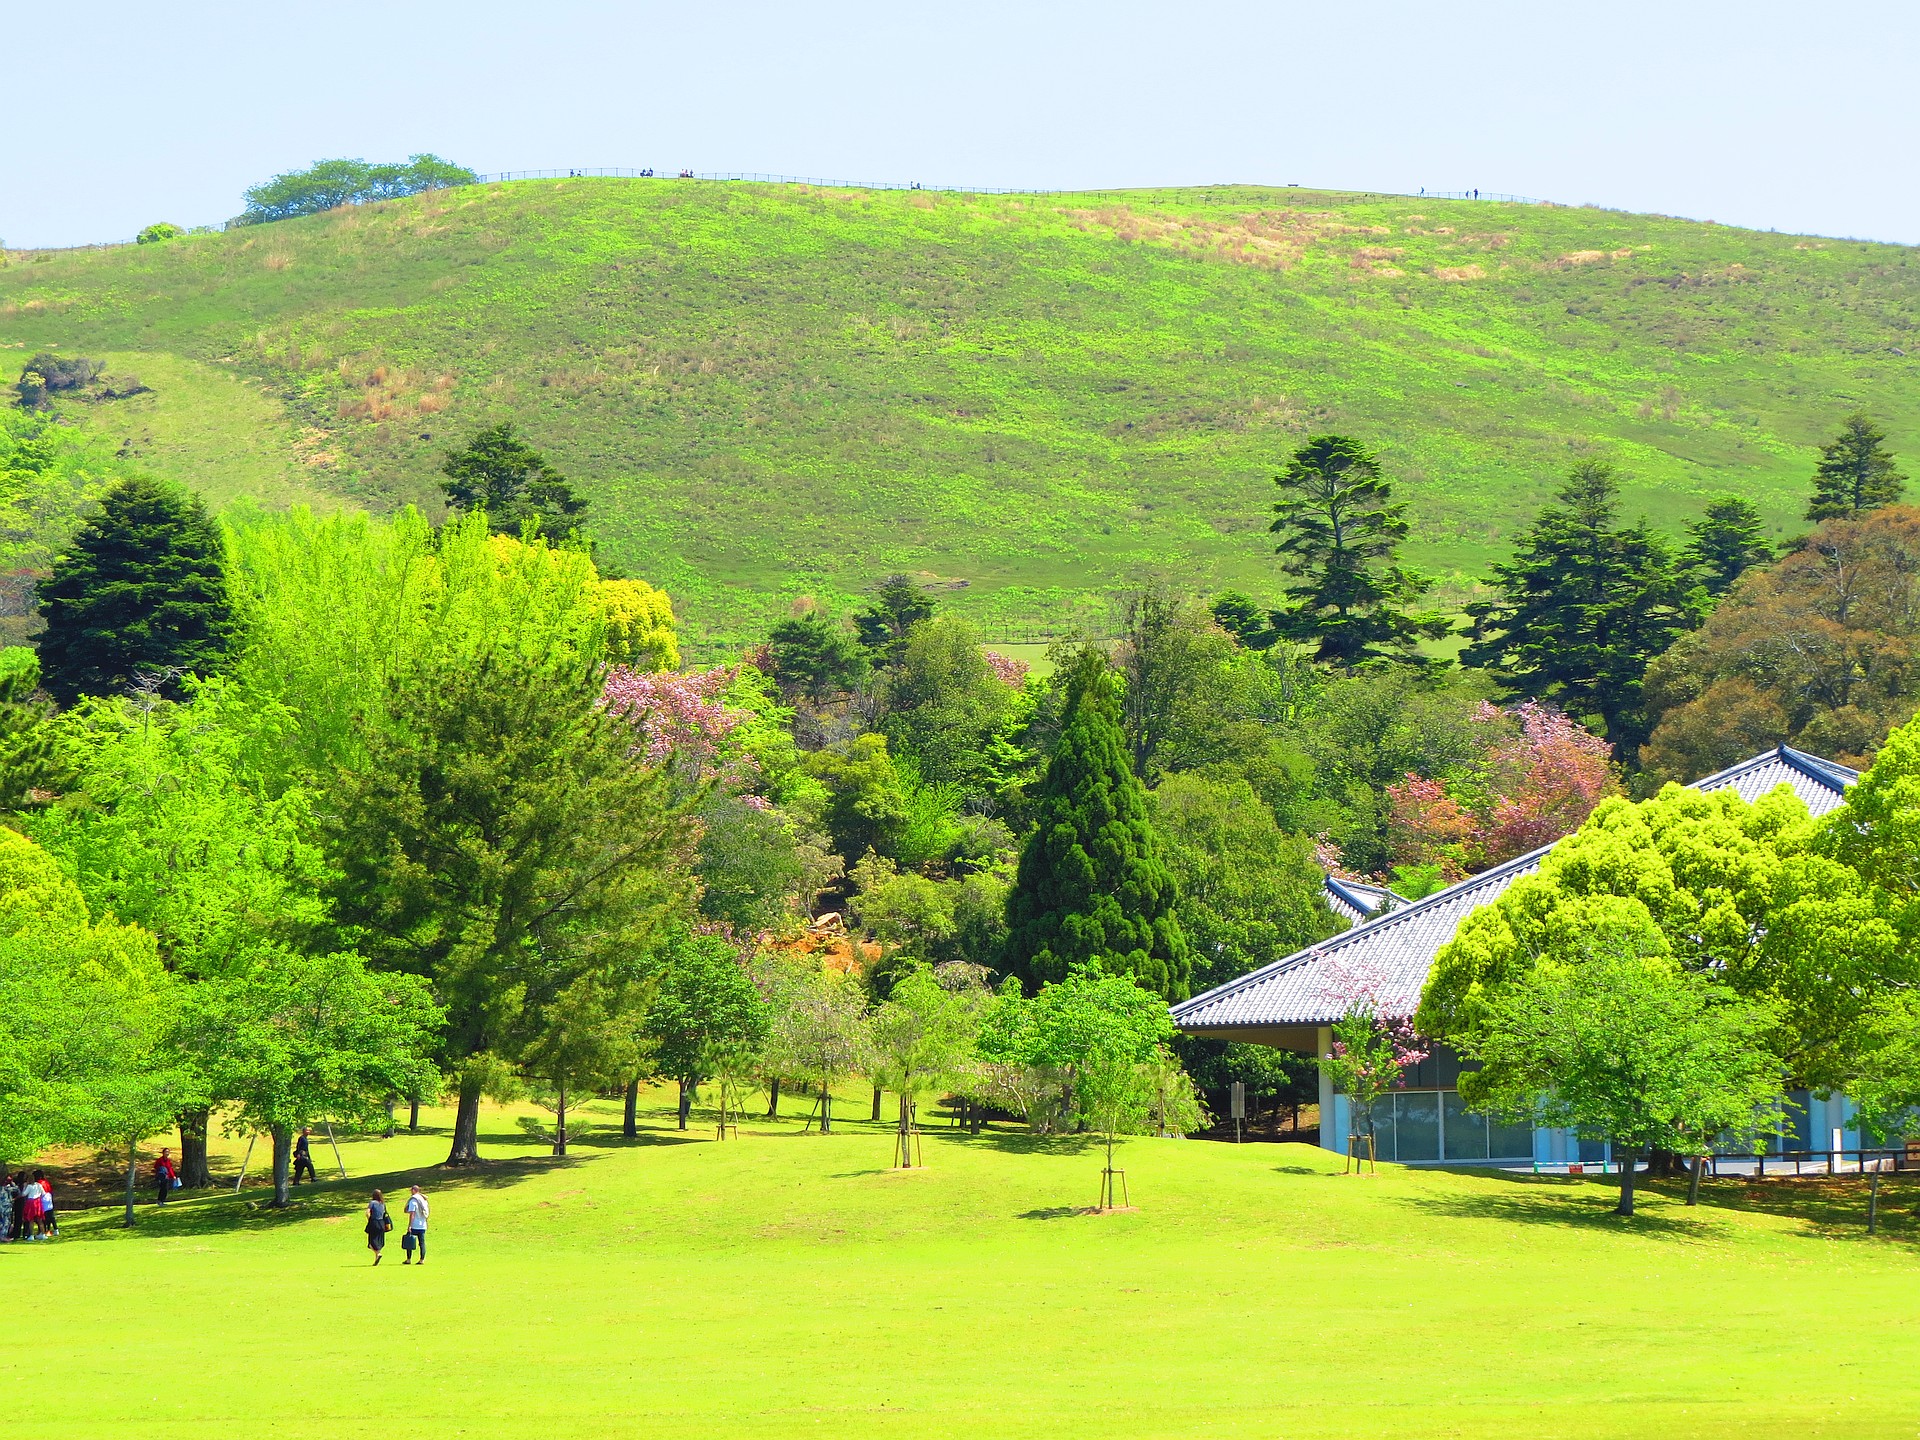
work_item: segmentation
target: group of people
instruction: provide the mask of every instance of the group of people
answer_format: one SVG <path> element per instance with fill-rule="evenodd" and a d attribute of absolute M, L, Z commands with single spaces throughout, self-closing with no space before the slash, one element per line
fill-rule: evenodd
<path fill-rule="evenodd" d="M 406 1223 L 401 1246 L 407 1255 L 402 1264 L 425 1263 L 430 1205 L 419 1185 L 413 1185 L 404 1207 Z M 394 1222 L 382 1190 L 374 1189 L 366 1211 L 365 1231 L 367 1247 L 374 1255 L 374 1266 L 380 1265 L 387 1237 L 394 1228 Z"/>
<path fill-rule="evenodd" d="M 0 1172 L 0 1241 L 49 1240 L 57 1237 L 58 1231 L 53 1186 L 42 1171 L 34 1171 L 31 1176 L 23 1171 L 10 1175 Z"/>

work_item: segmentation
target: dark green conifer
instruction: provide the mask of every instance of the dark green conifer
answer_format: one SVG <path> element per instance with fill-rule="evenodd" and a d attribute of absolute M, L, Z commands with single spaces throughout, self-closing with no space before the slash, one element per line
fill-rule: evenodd
<path fill-rule="evenodd" d="M 1079 965 L 1110 974 L 1128 974 L 1143 986 L 1171 1000 L 1186 997 L 1192 967 L 1189 946 L 1174 913 L 1176 882 L 1163 860 L 1146 793 L 1132 769 L 1120 721 L 1115 676 L 1097 656 L 1087 656 L 1071 685 L 1063 728 L 1037 791 L 1034 827 L 1023 846 L 1008 906 L 1007 966 L 1031 987 L 1062 980 Z"/>
<path fill-rule="evenodd" d="M 82 695 L 110 695 L 148 684 L 177 697 L 183 674 L 208 674 L 224 655 L 233 629 L 219 533 L 198 496 L 156 479 L 135 476 L 106 493 L 99 513 L 82 525 L 40 588 L 40 611 L 47 624 L 37 643 L 44 688 L 65 705 Z"/>
<path fill-rule="evenodd" d="M 879 584 L 873 602 L 853 618 L 859 642 L 870 652 L 873 664 L 883 668 L 897 661 L 904 649 L 908 631 L 916 624 L 932 617 L 935 608 L 932 598 L 906 574 L 896 573 L 885 577 Z"/>
<path fill-rule="evenodd" d="M 1839 518 L 1855 518 L 1868 511 L 1899 500 L 1904 490 L 1906 476 L 1896 468 L 1894 457 L 1885 445 L 1885 435 L 1863 411 L 1848 416 L 1837 439 L 1822 448 L 1806 518 L 1815 521 Z"/>
<path fill-rule="evenodd" d="M 1699 576 L 1709 595 L 1718 597 L 1727 593 L 1746 570 L 1774 559 L 1775 549 L 1765 536 L 1760 512 L 1752 502 L 1735 496 L 1723 496 L 1709 505 L 1701 519 L 1688 524 L 1692 538 L 1682 553 L 1682 559 Z"/>
<path fill-rule="evenodd" d="M 576 529 L 588 503 L 575 494 L 569 481 L 549 464 L 543 455 L 520 439 L 509 421 L 481 431 L 464 449 L 450 453 L 442 471 L 448 478 L 441 484 L 451 507 L 460 512 L 484 509 L 492 531 L 517 535 L 531 521 L 549 535 L 563 536 Z"/>
<path fill-rule="evenodd" d="M 1397 563 L 1398 547 L 1409 531 L 1405 503 L 1394 502 L 1377 459 L 1357 441 L 1340 435 L 1320 435 L 1305 441 L 1276 481 L 1283 493 L 1269 531 L 1281 536 L 1276 552 L 1286 557 L 1282 569 L 1302 582 L 1286 589 L 1291 605 L 1272 616 L 1281 636 L 1316 645 L 1318 660 L 1347 667 L 1374 658 L 1416 659 L 1413 644 L 1420 636 L 1444 634 L 1445 622 L 1410 614 L 1403 607 L 1429 590 L 1431 582 Z"/>
<path fill-rule="evenodd" d="M 1706 595 L 1664 540 L 1642 521 L 1625 527 L 1617 522 L 1619 483 L 1610 465 L 1589 461 L 1576 465 L 1554 501 L 1519 538 L 1513 558 L 1492 568 L 1497 599 L 1470 604 L 1474 641 L 1462 653 L 1462 663 L 1496 670 L 1510 694 L 1552 702 L 1579 719 L 1597 719 L 1621 760 L 1630 760 L 1647 733 L 1642 693 L 1646 666 L 1702 617 Z"/>

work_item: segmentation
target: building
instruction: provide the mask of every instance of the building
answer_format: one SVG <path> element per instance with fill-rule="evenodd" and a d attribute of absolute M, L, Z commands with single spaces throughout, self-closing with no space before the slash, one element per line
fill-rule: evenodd
<path fill-rule="evenodd" d="M 1337 1009 L 1328 998 L 1336 972 L 1363 972 L 1383 981 L 1383 1001 L 1395 1014 L 1413 1014 L 1434 958 L 1469 913 L 1499 898 L 1515 881 L 1536 870 L 1552 846 L 1546 846 L 1416 901 L 1405 901 L 1378 887 L 1328 879 L 1327 900 L 1337 913 L 1355 921 L 1351 929 L 1171 1007 L 1174 1024 L 1183 1033 L 1269 1045 L 1319 1057 L 1327 1053 Z M 1560 1130 L 1494 1124 L 1465 1110 L 1457 1091 L 1460 1058 L 1443 1046 L 1417 1068 L 1394 1098 L 1375 1107 L 1379 1158 L 1407 1163 L 1561 1163 L 1604 1160 L 1607 1147 Z M 1781 745 L 1691 785 L 1701 791 L 1732 789 L 1751 802 L 1782 784 L 1790 786 L 1816 818 L 1838 808 L 1858 771 Z M 1794 1131 L 1777 1142 L 1782 1150 L 1856 1149 L 1860 1139 L 1849 1123 L 1854 1107 L 1841 1095 L 1824 1100 L 1795 1093 Z M 1348 1105 L 1321 1077 L 1321 1145 L 1344 1153 L 1352 1126 Z"/>

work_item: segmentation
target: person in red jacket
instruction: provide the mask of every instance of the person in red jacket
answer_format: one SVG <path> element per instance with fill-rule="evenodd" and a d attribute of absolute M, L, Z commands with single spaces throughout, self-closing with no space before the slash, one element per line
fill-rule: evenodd
<path fill-rule="evenodd" d="M 153 1166 L 153 1177 L 157 1189 L 156 1204 L 165 1205 L 175 1186 L 177 1172 L 168 1148 L 163 1148 Z"/>

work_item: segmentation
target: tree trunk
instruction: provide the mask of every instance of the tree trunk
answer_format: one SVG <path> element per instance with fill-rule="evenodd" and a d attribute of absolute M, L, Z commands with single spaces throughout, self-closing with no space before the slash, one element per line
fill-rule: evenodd
<path fill-rule="evenodd" d="M 564 1156 L 567 1152 L 566 1114 L 567 1108 L 566 1085 L 562 1080 L 558 1086 L 555 1140 L 551 1152 L 557 1156 Z"/>
<path fill-rule="evenodd" d="M 637 1100 L 640 1081 L 637 1075 L 629 1079 L 625 1089 L 622 1132 L 623 1138 L 632 1139 L 637 1138 Z"/>
<path fill-rule="evenodd" d="M 202 1189 L 212 1185 L 208 1160 L 208 1139 L 209 1111 L 205 1106 L 183 1112 L 178 1119 L 180 1159 L 179 1176 L 183 1188 Z"/>
<path fill-rule="evenodd" d="M 1635 1163 L 1637 1156 L 1637 1147 L 1631 1147 L 1622 1152 L 1621 1169 L 1620 1194 L 1615 1213 L 1624 1217 L 1631 1217 L 1634 1212 Z"/>
<path fill-rule="evenodd" d="M 408 1125 L 410 1133 L 417 1133 L 419 1126 L 419 1112 L 420 1102 L 418 1096 L 410 1097 L 410 1113 Z"/>
<path fill-rule="evenodd" d="M 882 1091 L 879 1086 L 874 1086 L 872 1094 L 872 1107 L 870 1121 L 877 1124 L 881 1117 Z"/>
<path fill-rule="evenodd" d="M 383 1134 L 383 1138 L 392 1138 L 396 1132 L 397 1124 L 394 1112 L 398 1097 L 389 1097 L 386 1103 L 386 1124 Z"/>
<path fill-rule="evenodd" d="M 135 1197 L 137 1168 L 136 1151 L 137 1140 L 130 1138 L 128 1142 L 123 1227 L 130 1228 L 135 1225 Z"/>
<path fill-rule="evenodd" d="M 823 1083 L 820 1088 L 821 1134 L 831 1133 L 831 1094 L 830 1087 Z"/>
<path fill-rule="evenodd" d="M 1878 1197 L 1880 1173 L 1877 1168 L 1871 1173 L 1867 1220 L 1867 1227 L 1869 1235 L 1877 1233 L 1878 1211 Z"/>
<path fill-rule="evenodd" d="M 979 1102 L 969 1099 L 968 1105 L 970 1128 L 970 1133 L 975 1136 L 980 1135 L 983 1124 L 983 1118 L 982 1107 Z"/>
<path fill-rule="evenodd" d="M 1686 1200 L 1686 1205 L 1696 1207 L 1707 1157 L 1697 1156 L 1693 1158 Z"/>
<path fill-rule="evenodd" d="M 272 1145 L 272 1170 L 274 1193 L 272 1205 L 276 1208 L 285 1207 L 289 1202 L 291 1157 L 293 1141 L 292 1128 L 286 1125 L 273 1125 L 270 1130 Z"/>
<path fill-rule="evenodd" d="M 677 1128 L 682 1131 L 688 1130 L 690 1111 L 694 1098 L 694 1086 L 687 1080 L 682 1078 L 679 1082 Z"/>
<path fill-rule="evenodd" d="M 780 1098 L 780 1092 L 781 1082 L 778 1076 L 771 1078 L 769 1089 L 769 1109 L 766 1117 L 771 1120 L 777 1118 Z"/>
<path fill-rule="evenodd" d="M 910 1111 L 907 1094 L 903 1091 L 899 1096 L 898 1120 L 897 1125 L 899 1156 L 900 1168 L 911 1168 L 912 1161 L 911 1154 Z M 876 1089 L 876 1099 L 879 1093 Z"/>
<path fill-rule="evenodd" d="M 481 1079 L 476 1073 L 461 1076 L 452 1144 L 446 1165 L 457 1166 L 478 1163 L 477 1134 L 481 1094 Z"/>

